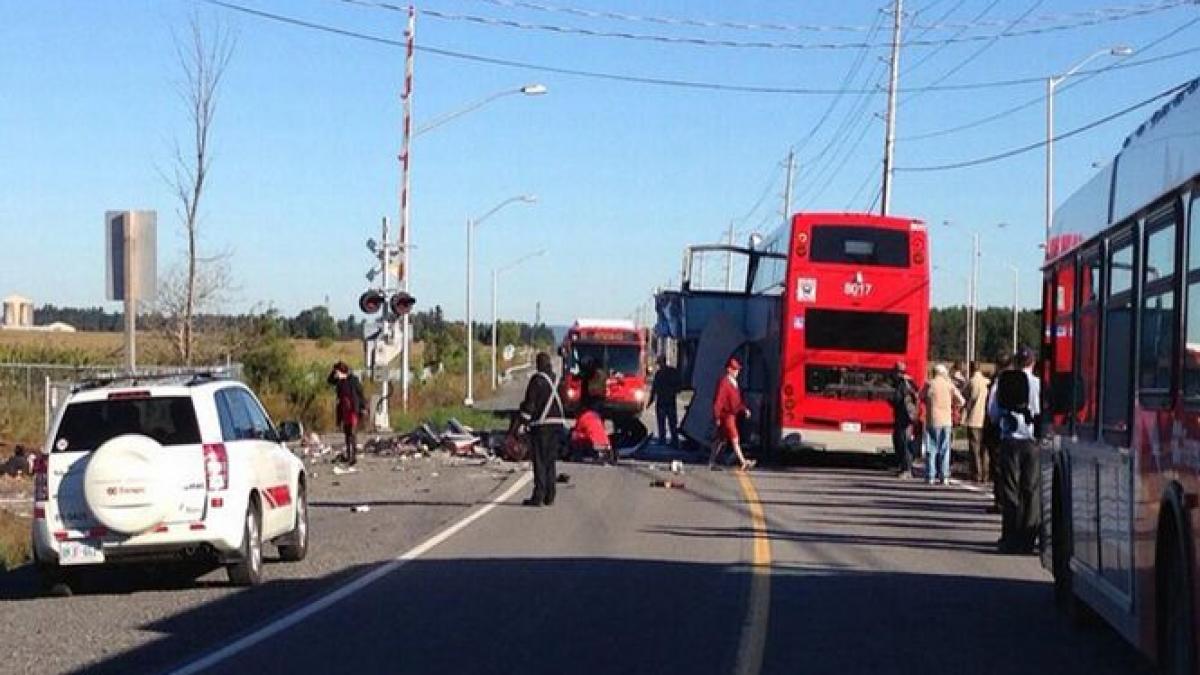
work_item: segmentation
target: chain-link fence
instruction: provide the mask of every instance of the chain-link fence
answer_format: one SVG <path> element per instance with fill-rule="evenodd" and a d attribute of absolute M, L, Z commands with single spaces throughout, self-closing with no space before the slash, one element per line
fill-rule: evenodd
<path fill-rule="evenodd" d="M 81 366 L 53 364 L 0 363 L 0 394 L 6 407 L 18 409 L 27 415 L 31 412 L 40 411 L 40 431 L 47 432 L 59 405 L 67 398 L 74 386 L 90 380 L 128 377 L 126 370 L 120 366 Z M 242 379 L 242 366 L 238 362 L 216 366 L 183 367 L 167 367 L 149 366 L 138 368 L 137 375 L 145 377 L 183 376 L 201 373 L 212 373 L 235 379 Z"/>

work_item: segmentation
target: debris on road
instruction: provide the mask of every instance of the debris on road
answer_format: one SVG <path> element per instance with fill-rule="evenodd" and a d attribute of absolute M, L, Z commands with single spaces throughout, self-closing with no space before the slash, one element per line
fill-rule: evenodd
<path fill-rule="evenodd" d="M 350 508 L 350 511 L 356 513 L 366 513 L 370 511 L 370 506 L 366 504 L 362 504 L 360 505 L 356 505 Z"/>
<path fill-rule="evenodd" d="M 681 460 L 672 460 L 671 465 L 671 471 L 676 474 L 681 474 L 683 471 L 683 464 Z"/>
<path fill-rule="evenodd" d="M 343 467 L 335 465 L 332 470 L 335 475 L 343 475 L 357 473 L 358 469 L 355 467 Z"/>
<path fill-rule="evenodd" d="M 665 480 L 656 480 L 651 482 L 650 487 L 657 487 L 669 489 L 683 489 L 686 487 L 684 482 L 679 481 Z"/>
<path fill-rule="evenodd" d="M 560 484 L 564 484 L 569 483 L 570 479 L 569 475 L 565 473 L 559 473 L 556 477 L 556 482 Z"/>

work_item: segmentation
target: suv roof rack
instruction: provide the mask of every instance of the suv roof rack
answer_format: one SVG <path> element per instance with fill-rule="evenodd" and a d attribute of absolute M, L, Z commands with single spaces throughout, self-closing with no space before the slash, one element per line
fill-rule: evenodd
<path fill-rule="evenodd" d="M 179 380 L 185 386 L 191 386 L 219 380 L 231 379 L 230 368 L 208 368 L 199 370 L 193 369 L 181 368 L 150 373 L 124 372 L 101 373 L 87 378 L 75 384 L 70 388 L 73 393 L 110 386 L 120 383 L 126 383 L 135 386 L 144 382 L 160 382 L 166 380 Z"/>

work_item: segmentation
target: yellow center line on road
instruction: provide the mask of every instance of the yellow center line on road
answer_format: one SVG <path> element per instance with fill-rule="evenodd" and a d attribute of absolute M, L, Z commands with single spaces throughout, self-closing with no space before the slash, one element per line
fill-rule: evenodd
<path fill-rule="evenodd" d="M 740 675 L 758 675 L 762 668 L 766 643 L 770 604 L 771 547 L 767 536 L 765 514 L 756 489 L 748 474 L 739 473 L 738 480 L 745 500 L 748 505 L 753 532 L 750 591 L 745 618 L 743 622 L 735 665 L 735 674 Z"/>

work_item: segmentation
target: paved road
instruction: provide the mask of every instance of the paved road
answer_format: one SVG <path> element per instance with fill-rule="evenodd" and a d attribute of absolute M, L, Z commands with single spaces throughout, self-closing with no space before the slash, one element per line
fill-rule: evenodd
<path fill-rule="evenodd" d="M 0 576 L 0 673 L 56 673 L 89 667 L 106 672 L 152 672 L 166 668 L 184 655 L 218 644 L 256 624 L 324 592 L 416 544 L 466 512 L 513 477 L 516 466 L 455 460 L 439 453 L 430 459 L 363 458 L 360 473 L 335 477 L 326 465 L 318 466 L 311 485 L 312 548 L 306 561 L 294 564 L 268 563 L 266 584 L 251 590 L 231 588 L 221 570 L 151 576 L 140 569 L 96 575 L 84 593 L 70 598 L 39 598 L 35 576 L 28 567 Z M 364 503 L 372 506 L 369 513 L 351 513 L 349 507 Z"/>
<path fill-rule="evenodd" d="M 1104 627 L 1079 628 L 1053 610 L 1048 578 L 1033 558 L 998 556 L 990 546 L 998 535 L 995 517 L 984 514 L 987 498 L 959 487 L 928 487 L 918 482 L 901 482 L 869 469 L 814 467 L 756 472 L 747 486 L 733 472 L 708 472 L 688 466 L 684 491 L 648 487 L 661 473 L 648 463 L 617 468 L 571 465 L 572 480 L 552 508 L 531 509 L 517 505 L 526 488 L 429 551 L 383 574 L 362 589 L 213 666 L 212 672 L 603 673 L 613 672 L 765 673 L 1131 673 L 1147 669 L 1133 651 Z M 180 613 L 165 622 L 168 643 L 215 616 L 237 616 L 240 606 L 255 602 L 252 592 Z M 149 644 L 104 665 L 128 667 L 157 649 Z M 746 502 L 756 492 L 761 511 Z M 180 665 L 194 660 L 179 650 Z"/>

